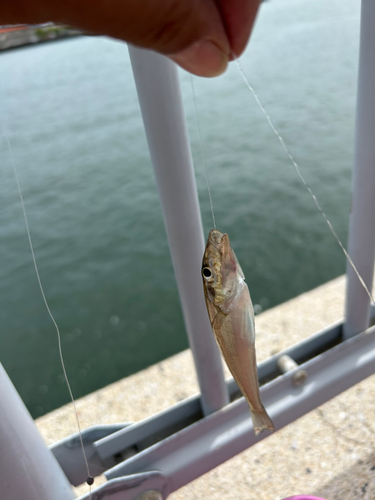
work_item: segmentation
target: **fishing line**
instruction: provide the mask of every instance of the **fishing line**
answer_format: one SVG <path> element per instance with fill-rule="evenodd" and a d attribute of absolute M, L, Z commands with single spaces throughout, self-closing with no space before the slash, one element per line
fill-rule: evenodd
<path fill-rule="evenodd" d="M 70 396 L 71 401 L 73 405 L 76 420 L 78 429 L 82 452 L 87 471 L 88 476 L 86 481 L 89 486 L 90 496 L 90 500 L 91 500 L 91 486 L 94 480 L 90 473 L 89 465 L 84 447 L 81 428 L 76 405 L 72 390 L 70 385 L 65 366 L 62 350 L 61 337 L 60 330 L 54 317 L 50 309 L 41 280 L 37 264 L 27 216 L 25 206 L 15 162 L 8 134 L 3 121 L 0 117 L 4 137 L 6 141 L 11 161 L 13 171 L 17 186 L 20 199 L 30 248 L 35 271 L 37 279 L 43 300 L 48 313 L 57 333 L 59 356 L 65 380 Z"/>
<path fill-rule="evenodd" d="M 311 196 L 317 208 L 323 217 L 329 228 L 332 234 L 341 248 L 345 256 L 358 278 L 361 284 L 372 302 L 374 302 L 373 297 L 358 270 L 336 232 L 332 224 L 321 207 L 317 199 L 310 186 L 304 177 L 297 163 L 286 145 L 284 140 L 278 131 L 259 98 L 255 92 L 248 79 L 240 62 L 236 56 L 232 54 L 235 61 L 239 69 L 241 75 L 246 85 L 251 92 L 273 131 L 278 139 L 283 149 L 290 160 L 302 182 Z"/>
<path fill-rule="evenodd" d="M 210 203 L 211 211 L 213 222 L 214 229 L 216 229 L 216 224 L 215 219 L 212 199 L 210 187 L 209 182 L 207 166 L 204 151 L 201 131 L 200 122 L 199 118 L 197 105 L 194 84 L 192 74 L 190 74 L 190 78 L 191 82 L 193 98 L 198 129 L 199 138 L 201 154 L 204 167 L 206 182 Z"/>

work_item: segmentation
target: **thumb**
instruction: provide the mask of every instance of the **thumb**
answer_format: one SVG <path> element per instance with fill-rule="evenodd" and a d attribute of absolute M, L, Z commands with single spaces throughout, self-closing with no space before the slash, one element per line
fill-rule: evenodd
<path fill-rule="evenodd" d="M 0 9 L 0 24 L 9 24 L 13 22 L 30 24 L 50 21 L 70 25 L 93 33 L 111 36 L 141 47 L 152 49 L 169 56 L 182 67 L 198 76 L 215 76 L 225 71 L 231 52 L 230 45 L 215 0 L 32 0 L 17 0 L 13 2 L 6 2 Z"/>

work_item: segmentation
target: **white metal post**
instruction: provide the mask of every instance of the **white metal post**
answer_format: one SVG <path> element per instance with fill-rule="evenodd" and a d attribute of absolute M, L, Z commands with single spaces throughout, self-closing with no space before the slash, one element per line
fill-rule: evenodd
<path fill-rule="evenodd" d="M 174 63 L 165 57 L 150 51 L 129 46 L 129 50 L 149 148 L 163 211 L 165 225 L 190 345 L 193 355 L 200 388 L 203 413 L 207 415 L 219 409 L 229 402 L 224 379 L 221 358 L 210 325 L 206 309 L 200 272 L 204 246 L 204 238 L 191 154 L 183 108 L 177 69 Z"/>
<path fill-rule="evenodd" d="M 359 70 L 358 79 L 355 154 L 352 193 L 352 208 L 350 218 L 348 252 L 370 291 L 372 287 L 374 269 L 375 247 L 375 28 L 375 0 L 362 0 Z M 344 327 L 344 337 L 348 338 L 366 329 L 369 325 L 370 299 L 349 263 L 347 269 L 346 320 Z"/>
<path fill-rule="evenodd" d="M 0 365 L 0 496 L 1 500 L 71 500 L 76 498 L 71 486 L 52 453 L 45 444 L 33 420 L 1 364 Z"/>

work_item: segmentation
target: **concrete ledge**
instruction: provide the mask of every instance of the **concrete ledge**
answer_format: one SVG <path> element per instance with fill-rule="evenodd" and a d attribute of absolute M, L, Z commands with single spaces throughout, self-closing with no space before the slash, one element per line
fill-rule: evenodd
<path fill-rule="evenodd" d="M 375 375 L 354 387 L 248 450 L 171 495 L 171 500 L 222 500 L 280 500 L 285 497 L 302 493 L 321 496 L 331 500 L 375 499 Z M 83 398 L 76 402 L 82 427 L 98 424 L 138 421 L 163 409 L 198 391 L 190 351 L 185 351 Z M 256 317 L 257 339 L 257 354 L 260 361 L 343 317 L 345 278 L 341 277 L 265 312 Z M 71 405 L 67 405 L 38 419 L 37 424 L 47 443 L 47 445 L 76 432 L 76 422 Z M 79 496 L 87 491 L 87 486 L 83 485 L 75 490 Z M 100 484 L 105 478 L 97 478 L 95 484 Z"/>
<path fill-rule="evenodd" d="M 51 23 L 46 23 L 45 25 L 33 26 L 20 25 L 18 26 L 0 28 L 0 51 L 16 48 L 43 42 L 56 40 L 58 39 L 83 35 L 82 31 L 64 26 L 54 25 Z"/>

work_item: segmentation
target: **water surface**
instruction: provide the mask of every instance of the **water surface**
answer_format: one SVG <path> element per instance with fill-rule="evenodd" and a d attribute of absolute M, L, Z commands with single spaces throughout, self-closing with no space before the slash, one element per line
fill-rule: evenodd
<path fill-rule="evenodd" d="M 40 273 L 51 308 L 61 329 L 63 350 L 74 393 L 77 398 L 188 347 L 158 197 L 148 153 L 126 45 L 107 38 L 74 39 L 0 53 L 0 113 L 8 130 L 23 192 Z M 203 140 L 218 228 L 229 233 L 259 310 L 269 308 L 341 274 L 345 269 L 345 259 L 243 81 L 234 64 L 220 79 L 194 79 Z M 333 0 L 275 0 L 263 3 L 252 40 L 241 61 L 246 72 L 341 238 L 346 242 L 350 196 L 359 24 L 359 3 L 351 0 L 343 4 Z M 56 334 L 44 306 L 34 272 L 18 195 L 4 136 L 0 136 L 0 281 L 1 315 L 0 359 L 35 418 L 69 401 L 59 361 Z M 206 234 L 212 226 L 189 75 L 180 72 Z"/>

